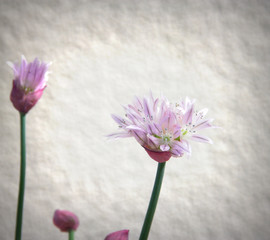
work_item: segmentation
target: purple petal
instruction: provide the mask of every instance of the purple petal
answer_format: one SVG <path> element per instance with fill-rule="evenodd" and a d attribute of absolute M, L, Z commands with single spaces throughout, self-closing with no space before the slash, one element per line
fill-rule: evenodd
<path fill-rule="evenodd" d="M 202 120 L 196 123 L 195 127 L 193 129 L 197 131 L 200 130 L 207 128 L 211 128 L 212 127 L 211 122 L 213 122 L 213 119 L 208 119 L 206 120 Z"/>
<path fill-rule="evenodd" d="M 180 150 L 182 149 L 175 148 L 174 149 L 170 149 L 172 150 L 170 151 L 173 156 L 178 157 L 182 157 L 184 155 L 184 151 Z"/>
<path fill-rule="evenodd" d="M 36 75 L 36 80 L 35 84 L 37 88 L 41 87 L 43 84 L 44 86 L 45 74 L 48 68 L 47 64 L 43 63 L 42 63 L 38 69 Z"/>
<path fill-rule="evenodd" d="M 141 121 L 138 121 L 140 120 L 136 117 L 137 116 L 129 113 L 127 113 L 126 116 L 131 122 L 135 125 L 139 124 Z"/>
<path fill-rule="evenodd" d="M 147 132 L 145 130 L 138 126 L 134 125 L 130 125 L 125 128 L 127 129 L 134 130 L 143 132 Z"/>
<path fill-rule="evenodd" d="M 125 108 L 127 118 L 128 118 L 135 124 L 139 123 L 143 121 L 143 119 L 138 112 L 139 111 L 133 110 L 136 108 L 132 107 L 132 109 L 130 105 L 128 107 L 124 107 L 124 110 Z"/>
<path fill-rule="evenodd" d="M 153 130 L 154 130 L 151 124 L 147 124 L 146 127 L 146 131 L 150 134 L 155 134 Z"/>
<path fill-rule="evenodd" d="M 170 111 L 168 111 L 168 129 L 172 129 L 174 124 L 176 120 L 176 117 L 174 113 Z"/>
<path fill-rule="evenodd" d="M 32 69 L 33 79 L 32 84 L 34 87 L 35 88 L 39 87 L 37 86 L 41 87 L 38 85 L 42 85 L 39 83 L 43 81 L 39 79 L 41 78 L 38 76 L 40 65 L 40 63 L 38 59 L 36 58 L 33 63 L 33 71 Z M 47 69 L 46 67 L 45 71 L 46 73 Z"/>
<path fill-rule="evenodd" d="M 19 78 L 21 86 L 24 86 L 25 85 L 25 81 L 27 70 L 27 62 L 24 56 L 22 56 L 21 61 L 20 69 Z"/>
<path fill-rule="evenodd" d="M 173 147 L 173 149 L 175 149 L 181 152 L 189 152 L 189 149 L 186 143 L 185 142 L 177 141 L 176 141 Z"/>
<path fill-rule="evenodd" d="M 119 116 L 112 114 L 111 115 L 111 116 L 118 125 L 122 126 L 126 126 L 128 124 L 126 124 L 124 119 L 119 117 Z"/>
<path fill-rule="evenodd" d="M 135 97 L 135 104 L 138 105 L 138 108 L 143 109 L 143 105 L 140 99 L 136 96 Z"/>
<path fill-rule="evenodd" d="M 147 131 L 152 134 L 159 135 L 160 133 L 160 129 L 155 125 L 157 124 L 148 124 L 147 127 Z"/>
<path fill-rule="evenodd" d="M 119 132 L 117 133 L 113 133 L 106 136 L 106 137 L 111 138 L 117 139 L 120 138 L 125 138 L 133 136 L 129 133 L 127 132 Z"/>
<path fill-rule="evenodd" d="M 190 156 L 192 151 L 191 146 L 189 142 L 186 140 L 184 139 L 180 141 L 184 144 L 185 144 L 185 145 L 188 150 L 187 155 Z"/>
<path fill-rule="evenodd" d="M 212 144 L 213 143 L 211 139 L 205 136 L 193 134 L 191 137 L 192 140 L 200 142 Z"/>
<path fill-rule="evenodd" d="M 139 113 L 137 108 L 132 105 L 129 104 L 127 108 L 131 113 L 133 109 L 134 113 L 138 114 Z"/>
<path fill-rule="evenodd" d="M 145 133 L 138 131 L 131 131 L 132 136 L 134 136 L 136 140 L 141 144 L 139 145 L 145 146 L 143 145 L 147 145 L 147 137 Z"/>
<path fill-rule="evenodd" d="M 166 104 L 165 101 L 162 101 L 161 103 L 160 110 L 160 114 L 159 118 L 163 119 L 162 118 L 164 117 L 164 113 Z M 159 121 L 161 122 L 163 120 Z"/>
<path fill-rule="evenodd" d="M 159 141 L 156 137 L 152 136 L 149 134 L 147 134 L 147 144 L 149 148 L 153 149 L 157 149 L 158 147 Z"/>
<path fill-rule="evenodd" d="M 34 67 L 34 63 L 29 63 L 27 67 L 26 78 L 25 87 L 33 88 L 34 77 L 35 71 Z"/>
<path fill-rule="evenodd" d="M 182 121 L 184 125 L 191 124 L 192 122 L 192 118 L 194 107 L 193 103 L 191 106 L 185 114 L 184 113 L 183 119 Z"/>
<path fill-rule="evenodd" d="M 152 103 L 154 102 L 154 100 L 153 95 L 151 89 L 149 93 L 150 97 L 151 98 L 149 98 Z"/>
<path fill-rule="evenodd" d="M 158 145 L 160 140 L 152 135 L 151 134 L 147 134 L 148 139 L 152 139 L 150 140 L 156 145 Z"/>
<path fill-rule="evenodd" d="M 143 100 L 144 112 L 146 117 L 151 120 L 152 113 L 148 103 L 147 99 L 144 98 Z"/>
<path fill-rule="evenodd" d="M 159 100 L 158 97 L 154 102 L 153 107 L 153 111 L 156 112 L 157 110 L 157 108 Z"/>
<path fill-rule="evenodd" d="M 179 126 L 175 126 L 174 132 L 173 135 L 174 139 L 178 138 L 181 134 L 181 127 Z"/>
<path fill-rule="evenodd" d="M 157 136 L 161 131 L 162 130 L 160 126 L 158 124 L 154 123 L 153 124 L 154 128 L 156 129 L 158 133 L 157 132 Z"/>
<path fill-rule="evenodd" d="M 173 128 L 173 126 L 176 122 L 176 117 L 174 113 L 169 110 L 165 110 L 167 111 L 165 112 L 163 118 L 161 120 L 161 125 L 167 129 L 170 130 L 174 129 Z"/>

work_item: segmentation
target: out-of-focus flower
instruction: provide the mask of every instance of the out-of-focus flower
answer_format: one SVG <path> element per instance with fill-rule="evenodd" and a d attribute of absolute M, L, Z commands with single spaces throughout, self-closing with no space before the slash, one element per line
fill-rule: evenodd
<path fill-rule="evenodd" d="M 73 213 L 69 211 L 63 210 L 57 210 L 54 212 L 53 221 L 53 222 L 57 228 L 58 227 L 62 232 L 68 232 L 72 230 L 76 230 L 78 228 L 79 224 L 79 220 L 77 216 Z"/>
<path fill-rule="evenodd" d="M 47 71 L 50 64 L 45 63 L 41 62 L 36 58 L 33 62 L 27 63 L 26 59 L 22 55 L 21 64 L 8 62 L 8 65 L 13 69 L 14 73 L 14 77 L 12 90 L 10 95 L 10 99 L 16 109 L 20 112 L 26 114 L 37 102 L 41 97 L 46 86 L 48 71 Z"/>
<path fill-rule="evenodd" d="M 121 230 L 116 232 L 110 233 L 109 236 L 108 234 L 104 240 L 128 240 L 129 230 Z"/>
<path fill-rule="evenodd" d="M 111 116 L 119 126 L 121 131 L 108 135 L 111 138 L 115 138 L 134 137 L 145 149 L 151 158 L 159 162 L 164 162 L 169 160 L 171 156 L 176 157 L 181 157 L 185 153 L 189 155 L 191 154 L 191 148 L 189 140 L 212 143 L 210 139 L 204 136 L 197 134 L 199 130 L 215 127 L 211 124 L 214 119 L 204 119 L 208 109 L 204 109 L 198 112 L 194 111 L 194 104 L 195 100 L 191 100 L 187 98 L 175 104 L 170 103 L 165 97 L 154 99 L 151 93 L 150 96 L 142 98 L 135 97 L 134 103 L 126 106 L 124 106 L 125 114 L 124 118 L 114 115 Z"/>

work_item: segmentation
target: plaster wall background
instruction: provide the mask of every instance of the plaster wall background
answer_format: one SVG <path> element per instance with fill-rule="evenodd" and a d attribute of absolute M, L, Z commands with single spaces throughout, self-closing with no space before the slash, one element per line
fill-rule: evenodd
<path fill-rule="evenodd" d="M 167 163 L 163 185 L 149 240 L 173 240 L 177 239 L 194 240 L 270 240 L 270 206 L 269 120 L 270 60 L 270 2 L 266 0 L 215 1 L 207 0 L 182 1 L 170 0 L 134 1 L 130 0 L 70 1 L 58 0 L 50 1 L 0 0 L 0 70 L 1 74 L 0 91 L 0 240 L 14 239 L 18 184 L 19 162 L 19 116 L 9 101 L 12 79 L 12 70 L 4 63 L 8 60 L 17 62 L 23 53 L 31 62 L 36 56 L 45 61 L 53 61 L 48 85 L 42 98 L 27 116 L 27 176 L 24 215 L 23 240 L 67 239 L 67 235 L 60 232 L 52 223 L 52 216 L 55 209 L 66 209 L 74 212 L 79 216 L 81 224 L 76 234 L 77 240 L 102 239 L 109 233 L 121 229 L 130 229 L 130 239 L 138 239 L 152 189 L 157 163 L 150 159 L 134 139 L 122 139 L 115 141 L 107 141 L 105 135 L 115 131 L 117 127 L 111 118 L 110 113 L 123 114 L 121 106 L 132 101 L 134 95 L 143 96 L 151 90 L 156 97 L 162 93 L 172 101 L 188 96 L 197 99 L 197 108 L 209 107 L 209 114 L 224 129 L 206 131 L 214 141 L 214 145 L 194 143 L 192 157 L 172 159 Z"/>

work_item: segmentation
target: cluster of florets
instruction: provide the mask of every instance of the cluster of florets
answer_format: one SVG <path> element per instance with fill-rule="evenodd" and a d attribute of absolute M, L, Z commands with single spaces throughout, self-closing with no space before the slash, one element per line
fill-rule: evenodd
<path fill-rule="evenodd" d="M 125 112 L 125 116 L 124 118 L 114 115 L 111 116 L 119 126 L 120 130 L 116 133 L 110 134 L 109 137 L 116 138 L 129 137 L 133 137 L 146 149 L 150 156 L 154 154 L 161 153 L 167 154 L 165 158 L 176 157 L 180 157 L 186 154 L 191 154 L 191 148 L 189 140 L 191 140 L 208 143 L 213 143 L 209 138 L 197 133 L 202 129 L 215 127 L 212 124 L 213 119 L 204 119 L 208 109 L 203 109 L 198 112 L 194 110 L 194 104 L 195 100 L 191 100 L 186 98 L 175 104 L 170 103 L 167 98 L 163 97 L 154 99 L 151 93 L 150 96 L 142 98 L 135 97 L 134 103 L 124 107 Z"/>
<path fill-rule="evenodd" d="M 20 112 L 26 114 L 37 102 L 41 97 L 46 86 L 47 79 L 48 75 L 48 71 L 49 63 L 40 62 L 37 58 L 32 62 L 28 63 L 24 56 L 22 56 L 21 64 L 8 62 L 8 65 L 13 69 L 14 73 L 13 87 L 11 92 L 10 99 L 16 109 Z"/>

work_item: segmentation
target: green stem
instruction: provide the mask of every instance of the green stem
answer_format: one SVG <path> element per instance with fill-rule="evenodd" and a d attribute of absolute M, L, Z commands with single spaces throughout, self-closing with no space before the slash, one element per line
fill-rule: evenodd
<path fill-rule="evenodd" d="M 75 231 L 74 230 L 70 230 L 69 233 L 69 240 L 74 240 L 75 238 L 74 239 Z"/>
<path fill-rule="evenodd" d="M 166 162 L 162 162 L 164 163 L 158 163 L 158 167 L 155 180 L 154 186 L 152 191 L 152 195 L 150 200 L 147 212 L 145 218 L 143 226 L 141 232 L 139 240 L 147 240 L 150 230 L 152 222 L 157 204 L 159 196 L 165 169 L 165 166 Z"/>
<path fill-rule="evenodd" d="M 21 240 L 22 231 L 23 215 L 24 192 L 25 186 L 25 179 L 26 159 L 26 148 L 25 129 L 25 125 L 26 115 L 22 113 L 20 113 L 20 130 L 21 158 L 20 175 L 19 192 L 18 197 L 17 214 L 16 225 L 15 240 Z"/>

